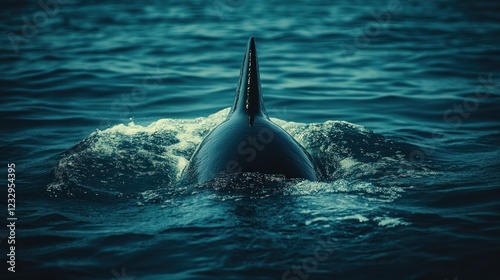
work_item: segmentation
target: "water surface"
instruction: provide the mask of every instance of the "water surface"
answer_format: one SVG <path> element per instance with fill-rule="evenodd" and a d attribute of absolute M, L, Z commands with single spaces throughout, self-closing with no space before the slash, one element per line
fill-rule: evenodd
<path fill-rule="evenodd" d="M 3 1 L 0 8 L 2 33 L 0 63 L 2 177 L 7 177 L 7 163 L 16 163 L 16 274 L 4 271 L 12 280 L 49 276 L 53 279 L 478 279 L 497 277 L 496 260 L 500 252 L 499 179 L 500 162 L 499 73 L 500 5 L 495 1 L 294 1 L 140 1 L 87 1 L 69 0 L 45 10 L 34 1 Z M 268 114 L 307 149 L 321 170 L 321 182 L 283 181 L 281 177 L 244 174 L 230 182 L 219 180 L 207 186 L 185 186 L 177 181 L 195 147 L 211 129 L 224 120 L 233 97 L 246 44 L 249 36 L 256 36 L 264 98 Z M 7 246 L 4 228 L 1 246 L 4 262 Z"/>

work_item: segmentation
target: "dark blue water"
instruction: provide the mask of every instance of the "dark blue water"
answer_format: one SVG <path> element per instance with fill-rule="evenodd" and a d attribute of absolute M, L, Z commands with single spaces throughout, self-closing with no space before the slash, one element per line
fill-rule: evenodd
<path fill-rule="evenodd" d="M 2 1 L 0 12 L 1 38 L 0 66 L 2 210 L 4 214 L 1 236 L 2 274 L 12 279 L 259 279 L 497 279 L 500 250 L 500 70 L 500 5 L 498 1 L 291 1 L 100 1 L 52 1 L 45 9 L 34 1 Z M 307 149 L 321 170 L 321 182 L 282 181 L 280 177 L 245 174 L 229 182 L 217 181 L 204 187 L 178 184 L 179 176 L 196 146 L 211 129 L 224 120 L 232 101 L 248 36 L 256 36 L 264 98 L 269 115 Z M 16 165 L 16 273 L 8 272 L 7 187 L 8 162 Z"/>

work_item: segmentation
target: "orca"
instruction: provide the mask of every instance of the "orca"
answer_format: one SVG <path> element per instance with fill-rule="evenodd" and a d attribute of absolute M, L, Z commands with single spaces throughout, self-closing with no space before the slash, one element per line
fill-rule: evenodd
<path fill-rule="evenodd" d="M 255 39 L 250 36 L 247 46 L 240 74 L 239 82 L 236 91 L 234 102 L 226 119 L 209 133 L 197 147 L 183 171 L 181 177 L 182 182 L 197 184 L 202 184 L 214 179 L 237 173 L 255 172 L 259 173 L 284 175 L 285 178 L 299 178 L 314 181 L 318 180 L 315 167 L 308 152 L 288 133 L 269 119 L 264 106 L 261 88 Z"/>

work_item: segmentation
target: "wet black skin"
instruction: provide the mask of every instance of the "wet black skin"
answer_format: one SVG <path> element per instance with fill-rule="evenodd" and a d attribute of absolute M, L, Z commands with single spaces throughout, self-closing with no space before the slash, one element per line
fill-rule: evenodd
<path fill-rule="evenodd" d="M 269 119 L 265 110 L 262 98 L 255 40 L 251 37 L 248 43 L 240 74 L 240 78 L 233 106 L 226 120 L 209 133 L 197 148 L 183 172 L 182 177 L 184 182 L 201 184 L 224 175 L 241 172 L 257 172 L 267 174 L 281 174 L 288 178 L 301 178 L 316 182 L 317 178 L 314 166 L 308 154 L 293 137 Z"/>

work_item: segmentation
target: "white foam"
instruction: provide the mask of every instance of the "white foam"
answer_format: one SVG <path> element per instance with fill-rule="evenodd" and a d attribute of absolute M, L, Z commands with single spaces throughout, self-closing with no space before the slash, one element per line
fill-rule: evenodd
<path fill-rule="evenodd" d="M 360 222 L 365 222 L 369 221 L 369 219 L 362 215 L 358 214 L 353 214 L 355 215 L 350 215 L 342 217 L 339 217 L 338 220 L 356 220 Z"/>
<path fill-rule="evenodd" d="M 316 217 L 310 220 L 306 220 L 305 222 L 305 225 L 309 225 L 320 222 L 328 222 L 329 220 L 329 218 L 325 217 Z"/>
<path fill-rule="evenodd" d="M 391 228 L 399 225 L 403 225 L 406 226 L 412 224 L 408 222 L 406 222 L 401 218 L 393 218 L 385 216 L 383 217 L 376 217 L 372 220 L 379 223 L 377 224 L 384 227 Z"/>
<path fill-rule="evenodd" d="M 84 170 L 94 174 L 98 166 L 93 166 L 94 162 L 101 163 L 109 163 L 118 165 L 115 172 L 128 176 L 149 174 L 154 169 L 157 173 L 152 175 L 162 174 L 179 179 L 182 171 L 187 164 L 192 153 L 208 132 L 224 121 L 231 108 L 226 108 L 206 117 L 201 117 L 190 119 L 175 119 L 167 118 L 158 120 L 145 126 L 136 124 L 132 121 L 127 124 L 119 124 L 104 130 L 98 130 L 89 136 L 74 153 L 69 153 L 60 161 L 59 169 L 75 173 L 71 170 Z M 309 124 L 294 122 L 273 118 L 274 122 L 290 133 L 294 138 L 313 154 L 327 155 L 326 160 L 321 161 L 327 171 L 331 173 L 326 175 L 329 180 L 340 175 L 343 179 L 326 182 L 317 182 L 301 181 L 289 189 L 289 195 L 307 195 L 317 193 L 348 193 L 345 197 L 335 202 L 343 207 L 350 208 L 349 204 L 364 203 L 368 201 L 381 202 L 391 202 L 398 198 L 403 189 L 396 187 L 380 187 L 364 181 L 363 176 L 373 174 L 379 170 L 383 170 L 399 163 L 394 159 L 384 159 L 371 162 L 361 162 L 354 154 L 339 160 L 336 156 L 339 152 L 348 154 L 359 147 L 348 144 L 348 140 L 357 137 L 364 142 L 370 143 L 371 138 L 363 133 L 370 132 L 362 126 L 353 124 L 343 121 L 329 121 Z M 360 201 L 352 197 L 361 196 L 365 194 L 371 194 Z M 98 158 L 94 161 L 88 158 Z M 137 164 L 144 164 L 138 168 Z M 166 170 L 161 173 L 160 169 Z"/>

